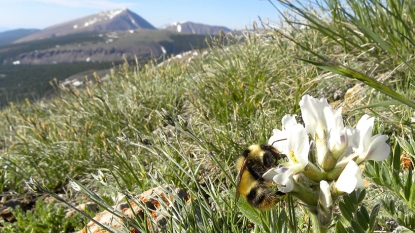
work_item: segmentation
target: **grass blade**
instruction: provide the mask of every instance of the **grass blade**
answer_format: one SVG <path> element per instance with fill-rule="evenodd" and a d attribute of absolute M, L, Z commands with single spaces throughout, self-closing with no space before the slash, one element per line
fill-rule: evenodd
<path fill-rule="evenodd" d="M 384 85 L 375 79 L 350 68 L 339 65 L 332 64 L 325 62 L 319 62 L 303 59 L 299 59 L 305 62 L 312 64 L 322 69 L 341 75 L 354 79 L 358 80 L 392 98 L 412 108 L 415 108 L 415 103 Z"/>

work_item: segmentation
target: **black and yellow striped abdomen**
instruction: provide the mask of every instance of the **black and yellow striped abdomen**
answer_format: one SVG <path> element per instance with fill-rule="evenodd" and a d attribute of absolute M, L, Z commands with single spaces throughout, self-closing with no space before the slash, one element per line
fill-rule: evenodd
<path fill-rule="evenodd" d="M 263 174 L 271 168 L 278 166 L 278 161 L 281 157 L 281 155 L 274 147 L 267 145 L 253 145 L 246 149 L 237 161 L 236 167 L 239 172 L 237 184 L 237 199 L 241 194 L 246 199 L 248 203 L 257 208 L 262 210 L 267 209 L 275 205 L 279 200 L 280 197 L 286 193 L 279 192 L 277 187 L 273 182 L 263 179 Z"/>

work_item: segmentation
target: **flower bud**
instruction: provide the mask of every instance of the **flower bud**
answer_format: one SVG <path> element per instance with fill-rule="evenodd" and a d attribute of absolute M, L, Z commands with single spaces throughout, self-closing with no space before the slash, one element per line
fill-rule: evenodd
<path fill-rule="evenodd" d="M 317 209 L 318 213 L 317 216 L 318 220 L 322 226 L 327 226 L 330 224 L 332 216 L 333 202 L 330 190 L 330 185 L 324 180 L 320 182 L 320 188 L 318 204 Z"/>

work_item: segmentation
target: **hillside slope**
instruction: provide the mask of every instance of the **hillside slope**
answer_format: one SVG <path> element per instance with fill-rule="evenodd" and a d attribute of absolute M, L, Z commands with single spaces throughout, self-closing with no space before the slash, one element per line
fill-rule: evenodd
<path fill-rule="evenodd" d="M 16 40 L 31 34 L 36 32 L 40 30 L 38 29 L 18 29 L 14 30 L 11 30 L 3 32 L 0 33 L 0 46 L 3 45 L 9 44 Z"/>
<path fill-rule="evenodd" d="M 202 48 L 206 46 L 204 42 L 205 36 L 201 35 L 180 34 L 176 32 L 157 30 L 140 29 L 136 30 L 113 32 L 104 34 L 92 33 L 93 32 L 52 38 L 30 42 L 16 44 L 0 47 L 0 60 L 4 65 L 19 64 L 31 65 L 85 62 L 108 62 L 134 59 L 136 57 L 140 58 L 157 57 L 164 55 L 175 54 L 194 49 Z"/>

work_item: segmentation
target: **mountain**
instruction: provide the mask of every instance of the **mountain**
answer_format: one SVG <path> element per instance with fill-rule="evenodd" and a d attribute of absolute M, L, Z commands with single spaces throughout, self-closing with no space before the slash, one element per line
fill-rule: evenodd
<path fill-rule="evenodd" d="M 201 34 L 208 35 L 206 34 L 212 35 L 216 35 L 220 33 L 221 30 L 225 33 L 233 31 L 228 28 L 221 26 L 214 26 L 197 23 L 191 22 L 175 22 L 171 24 L 162 28 L 163 30 L 167 30 L 174 31 L 181 33 Z"/>
<path fill-rule="evenodd" d="M 0 33 L 0 46 L 3 45 L 9 44 L 18 39 L 39 31 L 39 29 L 15 29 L 17 30 L 12 30 L 1 32 Z"/>
<path fill-rule="evenodd" d="M 17 40 L 13 43 L 18 43 L 49 38 L 59 37 L 74 34 L 78 34 L 88 32 L 106 32 L 121 31 L 139 29 L 156 29 L 156 28 L 140 16 L 129 10 L 124 8 L 124 9 L 105 11 L 95 14 L 63 23 L 52 26 Z"/>

